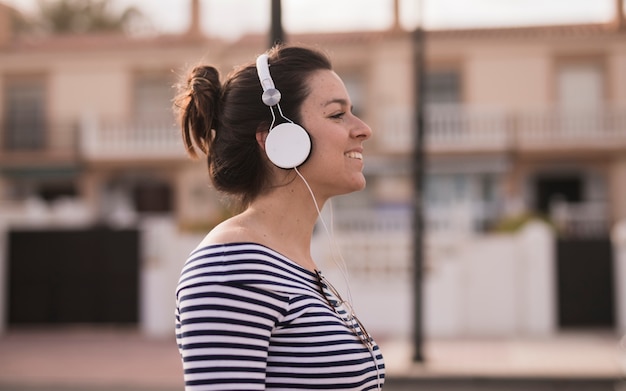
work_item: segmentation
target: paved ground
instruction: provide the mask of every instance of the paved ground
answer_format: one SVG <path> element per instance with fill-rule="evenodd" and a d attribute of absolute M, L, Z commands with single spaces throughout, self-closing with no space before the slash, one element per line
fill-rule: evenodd
<path fill-rule="evenodd" d="M 448 384 L 447 390 L 493 389 L 488 386 L 501 382 L 525 382 L 533 389 L 570 389 L 563 385 L 576 379 L 582 387 L 572 389 L 618 389 L 626 373 L 626 341 L 611 333 L 564 333 L 551 338 L 497 339 L 468 340 L 458 339 L 424 341 L 424 363 L 414 363 L 411 344 L 405 341 L 379 341 L 386 359 L 389 386 L 394 390 L 411 390 L 414 384 L 431 385 L 423 389 L 443 389 L 440 384 Z M 67 328 L 60 330 L 29 330 L 11 331 L 0 337 L 0 391 L 148 391 L 163 391 L 182 390 L 181 366 L 173 338 L 158 339 L 141 336 L 135 331 L 120 329 L 96 329 Z M 585 387 L 585 382 L 598 383 L 618 385 L 610 388 Z M 544 380 L 541 387 L 531 385 L 539 380 Z"/>

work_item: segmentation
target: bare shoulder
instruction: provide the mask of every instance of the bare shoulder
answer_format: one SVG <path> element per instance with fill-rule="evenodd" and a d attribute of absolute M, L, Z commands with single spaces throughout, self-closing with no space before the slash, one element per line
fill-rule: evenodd
<path fill-rule="evenodd" d="M 200 247 L 219 244 L 243 242 L 253 242 L 257 239 L 257 235 L 247 226 L 243 222 L 239 216 L 235 216 L 229 219 L 228 219 L 214 227 L 204 238 L 200 244 Z"/>

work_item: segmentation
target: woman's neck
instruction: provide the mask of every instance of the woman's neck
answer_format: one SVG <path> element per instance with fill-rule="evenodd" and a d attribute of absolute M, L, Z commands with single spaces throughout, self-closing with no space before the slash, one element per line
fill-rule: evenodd
<path fill-rule="evenodd" d="M 319 217 L 317 207 L 311 195 L 304 185 L 293 183 L 287 186 L 276 188 L 267 194 L 257 197 L 241 215 L 242 222 L 259 235 L 259 241 L 282 253 L 309 270 L 315 269 L 315 264 L 310 255 L 310 249 L 311 239 L 316 222 Z M 323 203 L 319 201 L 319 208 L 323 208 Z"/>

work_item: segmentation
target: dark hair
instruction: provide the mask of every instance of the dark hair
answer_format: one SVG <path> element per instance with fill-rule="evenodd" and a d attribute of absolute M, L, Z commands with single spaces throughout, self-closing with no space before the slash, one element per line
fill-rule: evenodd
<path fill-rule="evenodd" d="M 261 100 L 262 90 L 254 61 L 232 71 L 221 85 L 219 71 L 212 66 L 202 65 L 194 67 L 179 88 L 174 104 L 178 114 L 183 140 L 189 155 L 194 158 L 198 158 L 198 150 L 207 155 L 207 162 L 210 178 L 216 189 L 238 198 L 242 206 L 246 206 L 267 188 L 269 181 L 269 166 L 256 139 L 256 133 L 268 129 L 271 123 L 271 111 Z M 327 56 L 318 50 L 299 46 L 289 46 L 279 45 L 268 51 L 270 71 L 276 87 L 282 93 L 281 108 L 284 115 L 297 123 L 301 123 L 301 105 L 310 92 L 307 86 L 308 77 L 316 71 L 333 69 Z"/>

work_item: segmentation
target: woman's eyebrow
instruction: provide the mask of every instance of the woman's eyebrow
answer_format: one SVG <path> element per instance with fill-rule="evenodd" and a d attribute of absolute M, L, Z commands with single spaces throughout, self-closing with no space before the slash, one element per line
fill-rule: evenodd
<path fill-rule="evenodd" d="M 334 103 L 337 103 L 341 105 L 346 106 L 348 105 L 348 101 L 346 99 L 340 98 L 336 98 L 328 101 L 323 104 L 323 107 L 325 107 Z"/>

